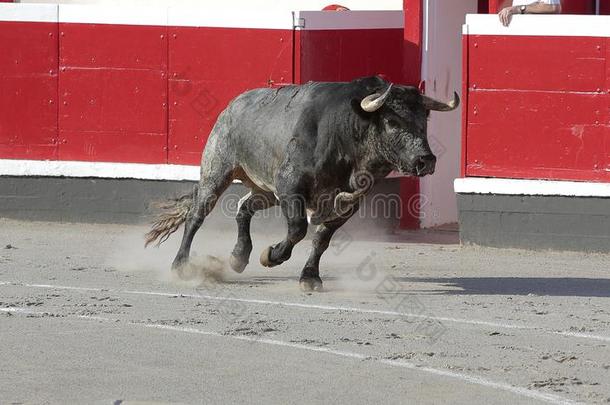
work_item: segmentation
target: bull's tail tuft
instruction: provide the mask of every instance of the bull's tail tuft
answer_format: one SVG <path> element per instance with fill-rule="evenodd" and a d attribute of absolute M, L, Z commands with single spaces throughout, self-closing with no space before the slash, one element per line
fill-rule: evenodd
<path fill-rule="evenodd" d="M 172 233 L 173 233 L 184 223 L 197 195 L 198 188 L 196 185 L 191 193 L 163 202 L 157 202 L 150 205 L 156 209 L 161 211 L 157 216 L 152 224 L 152 228 L 145 236 L 145 247 L 152 243 L 158 239 L 157 246 L 166 241 Z"/>

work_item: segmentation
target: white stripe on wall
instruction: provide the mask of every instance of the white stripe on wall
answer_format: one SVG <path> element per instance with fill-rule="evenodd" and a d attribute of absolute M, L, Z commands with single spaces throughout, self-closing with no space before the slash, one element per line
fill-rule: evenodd
<path fill-rule="evenodd" d="M 141 179 L 146 180 L 179 180 L 199 181 L 199 166 L 181 165 L 156 164 L 116 163 L 68 161 L 45 161 L 0 159 L 0 176 L 31 176 L 54 177 L 77 177 Z"/>
<path fill-rule="evenodd" d="M 500 22 L 497 15 L 467 14 L 463 31 L 463 35 L 491 35 L 514 36 L 550 36 L 591 37 L 610 37 L 610 16 L 574 15 L 514 15 L 509 27 L 504 27 Z"/>
<path fill-rule="evenodd" d="M 167 7 L 144 7 L 100 5 L 62 5 L 59 5 L 59 23 L 66 23 L 110 24 L 127 25 L 167 26 Z"/>
<path fill-rule="evenodd" d="M 253 11 L 217 10 L 200 7 L 170 7 L 168 10 L 168 26 L 203 27 L 238 28 L 271 29 L 280 29 L 293 30 L 293 13 L 286 11 Z"/>
<path fill-rule="evenodd" d="M 295 26 L 301 30 L 333 30 L 356 29 L 402 29 L 404 25 L 403 11 L 361 11 L 339 12 L 317 11 L 300 11 L 295 13 Z M 301 26 L 304 21 L 304 27 Z"/>
<path fill-rule="evenodd" d="M 120 6 L 109 4 L 66 4 L 54 5 L 46 4 L 0 3 L 0 21 L 47 22 L 130 25 L 241 28 L 268 29 L 282 29 L 291 30 L 297 25 L 298 29 L 311 30 L 378 29 L 403 29 L 404 23 L 402 10 L 332 12 L 316 11 L 254 10 L 219 9 L 201 6 L 175 6 L 169 7 L 157 6 Z M 305 26 L 301 27 L 303 21 Z"/>
<path fill-rule="evenodd" d="M 581 182 L 567 181 L 533 180 L 489 178 L 481 178 L 472 177 L 468 178 L 462 178 L 454 180 L 454 189 L 457 194 L 488 194 L 511 195 L 529 195 L 552 196 L 587 197 L 610 197 L 610 183 Z"/>
<path fill-rule="evenodd" d="M 14 3 L 0 3 L 0 21 L 34 22 L 51 22 L 56 23 L 58 20 L 58 6 L 53 4 L 36 4 Z"/>

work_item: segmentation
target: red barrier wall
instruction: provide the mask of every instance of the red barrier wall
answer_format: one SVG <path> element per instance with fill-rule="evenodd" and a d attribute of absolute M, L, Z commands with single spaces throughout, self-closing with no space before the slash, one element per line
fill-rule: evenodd
<path fill-rule="evenodd" d="M 596 14 L 596 0 L 562 0 L 562 14 Z"/>
<path fill-rule="evenodd" d="M 162 164 L 157 167 L 136 168 L 146 178 L 163 179 L 163 175 L 178 179 L 198 177 L 182 166 L 168 166 L 163 164 L 198 165 L 205 144 L 219 114 L 234 97 L 249 89 L 318 81 L 347 81 L 367 75 L 382 74 L 392 81 L 404 84 L 406 71 L 409 84 L 419 83 L 421 58 L 419 42 L 408 48 L 408 67 L 403 66 L 405 45 L 404 20 L 402 12 L 382 11 L 338 13 L 318 12 L 263 12 L 231 13 L 179 8 L 162 9 L 75 5 L 55 5 L 17 4 L 0 12 L 0 82 L 6 91 L 0 94 L 0 159 L 61 160 L 64 166 L 23 164 L 47 175 L 83 176 L 84 166 L 69 166 L 71 161 Z M 85 168 L 94 175 L 128 177 L 135 168 L 127 165 L 94 165 Z M 418 192 L 419 179 L 401 179 L 404 200 L 411 202 Z M 405 209 L 402 226 L 419 227 L 418 215 Z M 421 21 L 420 0 L 409 0 L 411 20 Z M 421 34 L 421 24 L 410 24 L 409 35 Z M 37 14 L 40 8 L 44 9 L 50 22 L 39 21 Z M 25 21 L 3 21 L 7 16 Z"/>
<path fill-rule="evenodd" d="M 42 22 L 34 23 L 9 21 L 0 23 L 0 89 L 0 157 L 16 159 L 57 159 L 57 107 L 58 83 L 57 78 L 58 56 L 58 28 L 56 23 Z"/>
<path fill-rule="evenodd" d="M 379 74 L 383 74 L 391 81 L 401 83 L 403 75 L 402 55 L 403 35 L 402 29 L 376 29 L 372 30 L 333 30 L 297 31 L 300 48 L 297 54 L 300 69 L 295 82 L 304 83 L 308 81 L 350 81 L 359 77 Z"/>
<path fill-rule="evenodd" d="M 403 0 L 404 20 L 403 45 L 403 76 L 405 84 L 424 87 L 422 81 L 422 45 L 424 32 L 423 15 L 423 0 Z M 420 229 L 420 210 L 413 209 L 414 206 L 420 207 L 420 179 L 415 177 L 405 177 L 400 177 L 400 184 L 402 204 L 402 214 L 400 220 L 400 227 L 403 229 Z"/>
<path fill-rule="evenodd" d="M 167 123 L 167 47 L 166 27 L 127 25 L 59 23 L 60 35 L 59 48 L 60 56 L 59 159 L 119 162 L 158 163 L 166 161 Z"/>
<path fill-rule="evenodd" d="M 318 80 L 351 80 L 359 76 L 382 73 L 398 83 L 402 77 L 403 18 L 401 12 L 341 13 L 301 12 L 296 19 L 308 25 L 294 29 L 292 13 L 269 13 L 234 15 L 195 12 L 189 9 L 177 10 L 168 9 L 124 10 L 110 7 L 33 5 L 9 5 L 12 18 L 21 16 L 28 21 L 0 21 L 0 81 L 4 90 L 0 95 L 0 158 L 107 162 L 199 164 L 203 148 L 218 116 L 232 98 L 249 89 Z M 42 10 L 57 22 L 41 22 L 31 17 Z"/>
<path fill-rule="evenodd" d="M 170 67 L 169 94 L 170 109 L 169 124 L 169 149 L 168 162 L 180 164 L 199 164 L 203 148 L 219 114 L 234 97 L 249 89 L 292 83 L 293 47 L 293 39 L 292 30 L 191 27 L 169 27 L 170 49 L 169 53 Z"/>
<path fill-rule="evenodd" d="M 422 59 L 423 25 L 423 7 L 422 0 L 403 0 L 404 20 L 405 18 L 404 27 L 403 62 L 403 75 L 405 83 L 410 85 L 417 86 L 420 84 L 422 72 Z"/>
<path fill-rule="evenodd" d="M 532 20 L 532 35 L 499 35 L 487 21 L 495 16 L 479 16 L 487 19 L 473 19 L 468 23 L 466 76 L 464 80 L 468 88 L 465 139 L 464 169 L 466 176 L 591 181 L 610 181 L 610 38 L 599 36 L 562 36 L 544 35 L 544 27 L 538 30 Z M 526 34 L 529 26 L 521 25 L 519 31 Z M 481 30 L 491 32 L 477 35 L 477 21 Z M 557 21 L 558 25 L 566 25 L 569 21 Z M 586 29 L 586 24 L 580 21 L 581 28 Z M 556 18 L 578 18 L 564 16 Z"/>

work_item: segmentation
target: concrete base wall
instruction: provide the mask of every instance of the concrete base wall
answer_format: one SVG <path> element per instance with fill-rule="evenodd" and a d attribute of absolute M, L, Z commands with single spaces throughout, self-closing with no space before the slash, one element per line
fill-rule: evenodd
<path fill-rule="evenodd" d="M 62 178 L 48 177 L 0 177 L 0 217 L 27 220 L 106 223 L 146 223 L 151 221 L 154 211 L 150 207 L 151 203 L 182 195 L 191 191 L 195 183 L 188 181 L 155 181 L 119 179 Z M 367 235 L 392 233 L 398 226 L 401 206 L 399 183 L 398 179 L 386 179 L 378 182 L 358 213 L 354 215 L 346 225 L 346 229 L 356 232 L 361 231 Z M 212 213 L 206 220 L 205 226 L 222 227 L 235 227 L 234 219 L 238 201 L 248 191 L 242 184 L 233 184 L 223 195 Z M 285 221 L 279 208 L 275 207 L 269 210 L 257 213 L 257 221 L 265 222 L 265 226 L 285 227 Z"/>
<path fill-rule="evenodd" d="M 496 247 L 509 247 L 529 249 L 545 249 L 593 252 L 610 252 L 610 198 L 543 196 L 529 196 L 474 194 L 458 194 L 460 237 L 462 243 Z"/>

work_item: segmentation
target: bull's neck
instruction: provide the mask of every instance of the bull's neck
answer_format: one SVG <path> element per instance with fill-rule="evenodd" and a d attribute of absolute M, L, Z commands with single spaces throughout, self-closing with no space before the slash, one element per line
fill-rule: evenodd
<path fill-rule="evenodd" d="M 358 158 L 354 161 L 357 162 L 357 167 L 354 168 L 356 172 L 360 172 L 365 171 L 371 174 L 374 178 L 378 179 L 386 177 L 394 168 L 387 160 L 379 155 L 373 141 L 368 137 L 363 139 L 363 141 L 357 149 Z"/>
<path fill-rule="evenodd" d="M 379 155 L 377 142 L 379 138 L 374 124 L 369 121 L 363 121 L 354 116 L 349 124 L 350 130 L 346 131 L 339 131 L 339 136 L 343 138 L 343 143 L 352 145 L 351 153 L 352 170 L 354 174 L 357 173 L 368 172 L 376 179 L 384 178 L 395 168 L 384 158 Z"/>
<path fill-rule="evenodd" d="M 369 173 L 376 179 L 384 178 L 394 169 L 388 163 L 379 159 L 371 159 L 367 160 L 363 160 L 359 168 L 356 169 L 356 171 L 365 171 Z"/>

